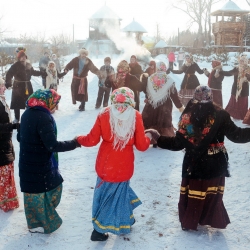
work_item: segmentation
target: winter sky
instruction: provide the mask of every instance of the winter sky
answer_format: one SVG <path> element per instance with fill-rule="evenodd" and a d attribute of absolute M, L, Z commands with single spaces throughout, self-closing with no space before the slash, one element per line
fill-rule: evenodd
<path fill-rule="evenodd" d="M 133 18 L 144 26 L 147 31 L 149 36 L 154 36 L 156 33 L 156 23 L 159 23 L 160 30 L 165 38 L 177 33 L 178 27 L 181 31 L 187 29 L 188 18 L 182 11 L 171 8 L 171 0 L 128 0 L 124 1 L 110 0 L 73 0 L 67 1 L 63 0 L 59 1 L 43 0 L 1 0 L 0 13 L 2 17 L 0 24 L 0 29 L 6 29 L 5 37 L 17 37 L 21 34 L 34 35 L 44 35 L 48 38 L 52 35 L 64 33 L 72 37 L 73 23 L 75 27 L 75 39 L 84 39 L 88 37 L 88 18 L 104 5 L 105 3 L 122 18 L 121 27 L 125 26 L 131 22 Z M 237 5 L 244 9 L 250 9 L 245 0 L 233 0 Z M 229 0 L 221 0 L 221 2 L 215 5 L 213 9 L 221 7 Z"/>

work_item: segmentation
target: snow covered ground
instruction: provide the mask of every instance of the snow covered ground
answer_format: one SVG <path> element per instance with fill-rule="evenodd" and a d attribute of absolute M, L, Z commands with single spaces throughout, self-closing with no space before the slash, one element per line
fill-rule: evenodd
<path fill-rule="evenodd" d="M 249 154 L 250 144 L 234 144 L 226 139 L 225 143 L 229 153 L 232 178 L 227 178 L 224 199 L 225 206 L 228 212 L 231 222 L 225 230 L 220 230 L 207 227 L 199 227 L 199 231 L 191 232 L 182 231 L 178 219 L 178 203 L 183 152 L 173 152 L 151 147 L 145 152 L 139 152 L 135 150 L 135 172 L 131 181 L 131 185 L 144 204 L 134 210 L 136 221 L 131 234 L 124 236 L 116 236 L 111 234 L 107 242 L 90 242 L 90 235 L 92 231 L 91 214 L 92 199 L 96 178 L 96 174 L 94 168 L 98 147 L 87 148 L 83 147 L 74 151 L 59 154 L 60 170 L 64 179 L 62 200 L 57 210 L 63 220 L 63 224 L 57 231 L 50 235 L 32 234 L 28 232 L 24 213 L 23 196 L 19 189 L 18 162 L 19 146 L 16 140 L 16 132 L 14 132 L 13 139 L 16 153 L 15 168 L 15 176 L 20 202 L 20 207 L 12 212 L 6 213 L 0 211 L 0 250 L 13 250 L 42 249 L 51 250 L 60 249 L 83 250 L 90 249 L 94 250 L 103 249 L 121 250 L 126 249 L 150 250 L 167 249 L 173 250 L 192 249 L 218 249 L 222 250 L 249 249 L 250 241 L 249 231 L 250 217 L 250 199 L 248 182 L 250 177 Z M 99 110 L 95 110 L 95 103 L 98 89 L 96 76 L 89 74 L 89 101 L 86 105 L 86 112 L 78 112 L 78 105 L 72 105 L 70 87 L 72 75 L 72 70 L 64 78 L 59 87 L 59 92 L 62 96 L 58 111 L 54 115 L 57 124 L 59 140 L 68 140 L 73 138 L 77 135 L 88 133 L 93 125 Z M 229 100 L 233 77 L 225 77 L 223 84 L 223 99 L 225 107 Z M 173 123 L 176 127 L 180 113 L 174 106 L 173 113 Z M 33 80 L 34 91 L 41 87 L 41 78 L 37 77 Z M 176 80 L 177 89 L 179 89 L 183 75 L 172 75 Z M 203 75 L 198 75 L 201 84 L 207 84 L 207 77 Z M 93 59 L 94 63 L 99 67 L 103 64 L 103 59 Z M 199 63 L 200 67 L 211 69 L 210 65 L 206 63 Z M 10 103 L 11 91 L 6 91 L 8 103 Z M 112 65 L 116 66 L 120 58 L 112 60 Z M 237 126 L 246 127 L 240 121 L 236 121 Z M 141 94 L 141 111 L 143 108 L 143 94 Z M 66 57 L 66 63 L 74 56 Z M 225 69 L 231 69 L 228 65 Z"/>

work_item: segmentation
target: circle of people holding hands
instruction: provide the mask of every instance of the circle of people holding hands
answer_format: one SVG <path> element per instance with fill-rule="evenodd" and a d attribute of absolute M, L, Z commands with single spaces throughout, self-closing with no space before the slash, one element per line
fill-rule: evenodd
<path fill-rule="evenodd" d="M 56 211 L 61 199 L 63 179 L 59 171 L 58 153 L 73 150 L 82 146 L 91 147 L 101 142 L 96 159 L 97 179 L 93 197 L 92 216 L 93 231 L 90 237 L 92 241 L 104 241 L 108 239 L 108 232 L 117 235 L 128 234 L 136 221 L 132 211 L 142 203 L 130 186 L 130 181 L 134 171 L 134 145 L 138 151 L 145 151 L 151 146 L 176 151 L 185 150 L 182 168 L 182 176 L 178 207 L 181 230 L 197 230 L 197 225 L 209 225 L 215 228 L 224 229 L 230 222 L 228 215 L 223 203 L 223 197 L 225 185 L 225 178 L 230 176 L 228 165 L 228 153 L 224 144 L 225 136 L 234 143 L 250 143 L 250 128 L 238 128 L 230 118 L 242 119 L 244 123 L 250 124 L 250 112 L 248 108 L 250 69 L 246 56 L 240 56 L 238 66 L 229 71 L 224 71 L 220 61 L 212 61 L 212 70 L 202 69 L 193 60 L 192 55 L 187 54 L 184 63 L 179 70 L 174 70 L 172 63 L 168 69 L 164 62 L 151 61 L 144 73 L 135 56 L 131 56 L 130 63 L 124 60 L 118 64 L 116 74 L 109 57 L 104 58 L 104 64 L 99 70 L 88 57 L 88 51 L 84 48 L 79 51 L 79 55 L 70 61 L 62 72 L 55 54 L 52 61 L 46 53 L 39 63 L 40 71 L 34 70 L 28 59 L 24 49 L 17 52 L 17 61 L 10 67 L 5 80 L 0 79 L 0 209 L 6 212 L 18 208 L 19 204 L 14 177 L 14 162 L 15 156 L 12 141 L 13 130 L 17 129 L 17 139 L 20 144 L 19 165 L 20 188 L 24 195 L 24 210 L 29 231 L 49 234 L 61 227 L 62 219 Z M 78 111 L 85 111 L 85 104 L 88 100 L 88 72 L 90 71 L 99 77 L 96 105 L 97 109 L 103 106 L 90 132 L 67 141 L 58 141 L 56 122 L 52 115 L 58 108 L 61 97 L 57 92 L 59 80 L 72 69 L 73 75 L 71 86 L 72 104 L 80 103 Z M 224 111 L 222 100 L 222 83 L 224 76 L 235 76 L 230 100 Z M 31 76 L 42 76 L 44 89 L 40 89 L 34 92 L 31 83 Z M 179 126 L 175 129 L 172 123 L 172 112 L 173 104 L 180 110 Z M 178 93 L 170 73 L 185 74 Z M 146 97 L 143 112 L 139 112 L 139 100 L 140 92 L 144 92 Z M 207 75 L 208 79 L 207 85 L 200 85 L 196 73 Z M 5 90 L 12 88 L 12 95 L 10 107 L 6 103 Z M 10 109 L 14 110 L 15 119 L 13 123 Z M 25 110 L 20 118 L 20 109 Z"/>

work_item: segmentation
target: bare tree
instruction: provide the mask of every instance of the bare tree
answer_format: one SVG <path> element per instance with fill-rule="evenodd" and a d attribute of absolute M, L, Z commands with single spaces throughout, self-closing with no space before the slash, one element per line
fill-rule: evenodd
<path fill-rule="evenodd" d="M 52 52 L 58 55 L 59 55 L 59 53 L 60 49 L 64 49 L 62 48 L 70 44 L 71 40 L 69 35 L 62 33 L 58 35 L 51 36 L 49 40 L 50 40 L 52 47 Z"/>

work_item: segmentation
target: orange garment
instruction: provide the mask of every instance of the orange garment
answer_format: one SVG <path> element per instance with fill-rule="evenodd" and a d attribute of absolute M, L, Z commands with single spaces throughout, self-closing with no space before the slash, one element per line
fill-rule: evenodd
<path fill-rule="evenodd" d="M 143 151 L 147 150 L 150 144 L 150 139 L 146 136 L 145 136 L 143 123 L 141 115 L 137 110 L 136 113 L 135 132 L 133 137 L 129 141 L 125 147 L 122 151 L 113 149 L 113 136 L 111 135 L 109 107 L 105 113 L 98 115 L 97 119 L 93 127 L 88 135 L 84 136 L 79 136 L 77 139 L 78 143 L 84 146 L 89 147 L 97 145 L 100 141 L 100 137 L 103 140 L 100 146 L 96 161 L 96 166 L 95 166 L 97 174 L 101 179 L 107 182 L 121 182 L 128 181 L 132 177 L 134 170 L 134 159 L 133 144 L 139 151 Z"/>

